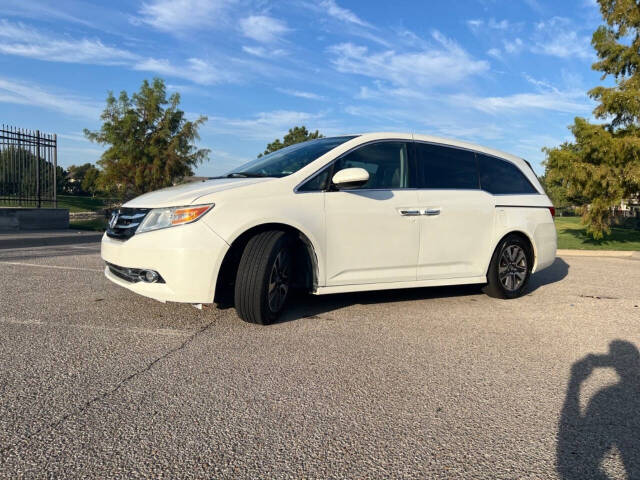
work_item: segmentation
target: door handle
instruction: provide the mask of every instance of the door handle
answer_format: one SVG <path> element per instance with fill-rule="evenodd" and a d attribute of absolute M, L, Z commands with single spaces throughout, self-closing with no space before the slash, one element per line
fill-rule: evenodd
<path fill-rule="evenodd" d="M 435 216 L 440 214 L 441 210 L 439 208 L 437 209 L 428 209 L 424 211 L 424 215 L 431 216 Z"/>
<path fill-rule="evenodd" d="M 421 214 L 419 210 L 400 210 L 400 214 L 404 216 L 418 216 Z"/>

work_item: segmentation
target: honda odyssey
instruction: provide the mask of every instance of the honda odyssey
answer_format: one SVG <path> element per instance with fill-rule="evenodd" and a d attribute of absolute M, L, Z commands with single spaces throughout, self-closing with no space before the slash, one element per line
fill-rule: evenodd
<path fill-rule="evenodd" d="M 460 284 L 483 284 L 488 295 L 509 300 L 524 293 L 530 275 L 553 264 L 556 252 L 556 232 L 553 221 L 554 209 L 529 164 L 516 156 L 468 143 L 421 135 L 390 133 L 370 133 L 317 139 L 286 147 L 236 168 L 224 176 L 155 191 L 133 199 L 114 212 L 101 244 L 106 278 L 137 293 L 164 302 L 234 304 L 240 319 L 265 325 L 277 319 L 295 287 L 317 294 Z"/>

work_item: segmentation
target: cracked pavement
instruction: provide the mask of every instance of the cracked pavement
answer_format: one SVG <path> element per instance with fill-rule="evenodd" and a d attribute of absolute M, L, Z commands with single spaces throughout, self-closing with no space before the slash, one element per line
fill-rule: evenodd
<path fill-rule="evenodd" d="M 640 261 L 615 258 L 565 257 L 532 278 L 527 296 L 510 302 L 490 299 L 473 287 L 437 288 L 296 298 L 283 322 L 266 328 L 241 322 L 232 310 L 197 310 L 188 305 L 163 304 L 136 295 L 105 280 L 96 240 L 79 234 L 77 241 L 66 238 L 44 245 L 31 239 L 21 245 L 19 237 L 0 245 L 0 478 L 464 478 L 509 479 L 600 478 L 595 471 L 571 477 L 571 458 L 563 458 L 563 477 L 556 468 L 560 422 L 572 365 L 589 354 L 604 355 L 613 339 L 640 345 Z M 620 380 L 614 369 L 596 367 L 581 387 L 580 400 L 583 410 L 596 393 Z M 626 478 L 624 460 L 614 446 L 602 460 L 601 470 L 611 478 Z M 573 434 L 575 450 L 591 439 Z M 624 410 L 624 399 L 614 400 L 610 408 Z"/>

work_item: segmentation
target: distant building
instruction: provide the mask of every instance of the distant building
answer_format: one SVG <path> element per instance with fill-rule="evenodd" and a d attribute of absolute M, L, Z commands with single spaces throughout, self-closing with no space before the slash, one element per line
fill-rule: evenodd
<path fill-rule="evenodd" d="M 619 207 L 615 209 L 623 216 L 640 216 L 640 195 L 636 195 L 627 199 L 623 199 Z"/>

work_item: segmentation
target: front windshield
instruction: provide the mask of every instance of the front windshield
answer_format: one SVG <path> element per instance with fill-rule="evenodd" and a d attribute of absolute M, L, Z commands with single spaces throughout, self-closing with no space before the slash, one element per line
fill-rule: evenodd
<path fill-rule="evenodd" d="M 294 173 L 329 151 L 351 139 L 355 138 L 355 136 L 342 136 L 336 137 L 322 138 L 308 141 L 289 146 L 258 158 L 234 169 L 224 176 L 231 177 L 283 177 Z"/>

